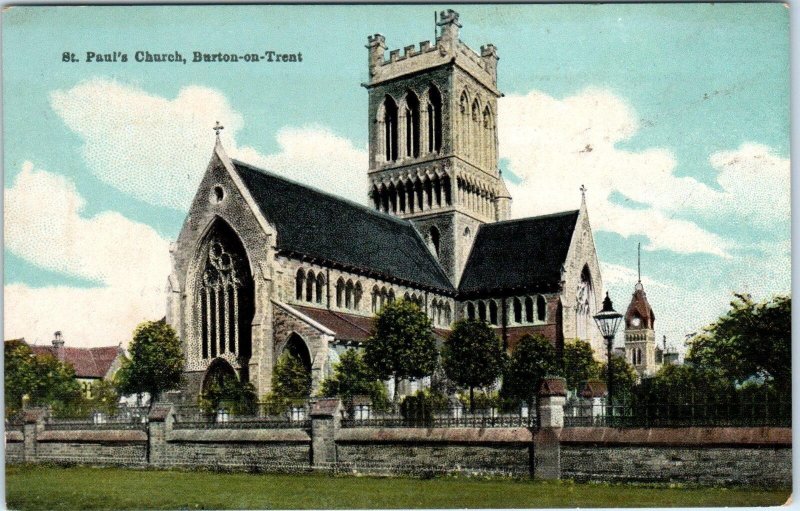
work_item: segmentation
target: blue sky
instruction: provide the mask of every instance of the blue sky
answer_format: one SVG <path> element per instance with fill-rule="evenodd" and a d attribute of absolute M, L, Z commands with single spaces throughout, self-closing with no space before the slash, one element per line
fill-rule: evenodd
<path fill-rule="evenodd" d="M 760 298 L 790 291 L 788 10 L 781 4 L 720 4 L 439 6 L 17 7 L 4 11 L 5 279 L 5 334 L 46 342 L 52 330 L 63 329 L 69 342 L 91 345 L 125 342 L 134 323 L 163 313 L 162 295 L 168 269 L 168 242 L 177 236 L 192 192 L 204 170 L 213 144 L 212 124 L 219 119 L 225 126 L 222 140 L 230 154 L 365 203 L 367 123 L 366 118 L 366 35 L 381 32 L 391 50 L 434 38 L 434 11 L 454 6 L 461 14 L 461 39 L 475 50 L 489 41 L 499 49 L 499 86 L 506 96 L 499 105 L 500 153 L 514 199 L 514 215 L 522 216 L 578 207 L 580 183 L 589 187 L 587 199 L 604 278 L 618 309 L 624 309 L 635 284 L 636 244 L 642 242 L 644 282 L 657 316 L 657 333 L 676 343 L 724 311 L 734 291 L 748 291 Z M 131 61 L 136 50 L 163 52 L 303 52 L 302 64 L 145 64 Z M 127 52 L 128 63 L 62 63 L 64 52 Z"/>

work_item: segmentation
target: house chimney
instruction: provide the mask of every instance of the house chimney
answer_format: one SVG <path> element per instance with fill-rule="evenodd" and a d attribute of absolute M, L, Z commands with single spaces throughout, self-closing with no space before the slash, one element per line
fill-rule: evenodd
<path fill-rule="evenodd" d="M 62 335 L 62 331 L 56 331 L 54 334 L 54 339 L 51 341 L 55 351 L 55 355 L 57 359 L 63 361 L 64 359 L 64 346 L 65 342 Z"/>

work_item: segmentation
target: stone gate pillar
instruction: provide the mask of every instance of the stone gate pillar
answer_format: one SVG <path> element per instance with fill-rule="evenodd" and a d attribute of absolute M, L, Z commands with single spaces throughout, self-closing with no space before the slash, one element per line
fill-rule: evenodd
<path fill-rule="evenodd" d="M 31 463 L 36 461 L 37 453 L 37 438 L 39 434 L 44 431 L 46 421 L 49 416 L 49 408 L 29 408 L 24 411 L 23 419 L 24 423 L 23 428 L 23 458 L 26 463 Z"/>
<path fill-rule="evenodd" d="M 538 394 L 538 407 L 539 429 L 534 436 L 533 456 L 534 460 L 533 474 L 536 479 L 560 479 L 561 472 L 560 461 L 560 434 L 564 424 L 564 407 L 566 400 L 566 382 L 565 378 L 546 376 L 540 383 Z"/>
<path fill-rule="evenodd" d="M 312 451 L 311 455 L 313 468 L 328 467 L 336 463 L 336 450 L 335 437 L 341 423 L 341 400 L 334 398 L 328 399 L 318 399 L 311 404 L 311 421 Z"/>

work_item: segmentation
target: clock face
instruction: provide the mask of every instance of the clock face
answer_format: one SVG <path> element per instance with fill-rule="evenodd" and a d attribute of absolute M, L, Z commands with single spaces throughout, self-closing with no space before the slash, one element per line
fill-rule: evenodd
<path fill-rule="evenodd" d="M 641 320 L 639 317 L 634 317 L 631 321 L 632 326 L 636 327 L 640 326 Z"/>

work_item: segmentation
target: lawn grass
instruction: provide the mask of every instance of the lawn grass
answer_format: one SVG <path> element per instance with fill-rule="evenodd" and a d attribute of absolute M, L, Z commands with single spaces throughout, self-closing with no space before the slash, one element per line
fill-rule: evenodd
<path fill-rule="evenodd" d="M 67 468 L 36 466 L 8 466 L 6 470 L 7 508 L 16 510 L 135 509 L 225 509 L 442 508 L 625 507 L 765 506 L 783 504 L 789 496 L 790 489 L 702 488 L 674 488 L 616 484 L 577 484 L 569 482 L 544 482 L 525 480 L 461 478 L 446 477 L 429 479 L 332 476 L 323 474 L 277 475 L 77 467 Z"/>

